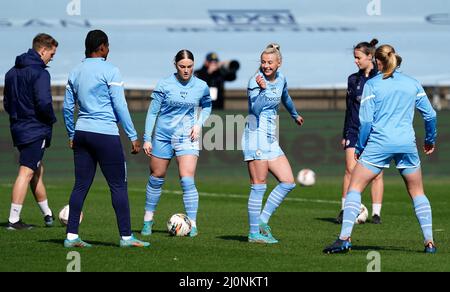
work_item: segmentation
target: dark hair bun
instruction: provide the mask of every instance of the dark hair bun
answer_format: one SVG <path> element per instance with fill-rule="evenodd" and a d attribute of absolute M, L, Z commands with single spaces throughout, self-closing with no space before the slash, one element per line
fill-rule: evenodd
<path fill-rule="evenodd" d="M 371 40 L 369 44 L 371 45 L 369 46 L 375 47 L 378 43 L 379 41 L 378 40 L 374 38 L 374 39 Z"/>

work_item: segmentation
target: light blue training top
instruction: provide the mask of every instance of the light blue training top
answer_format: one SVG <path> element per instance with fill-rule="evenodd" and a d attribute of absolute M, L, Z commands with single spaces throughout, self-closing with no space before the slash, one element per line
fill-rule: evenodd
<path fill-rule="evenodd" d="M 249 80 L 247 93 L 248 95 L 248 101 L 249 115 L 255 117 L 256 126 L 249 120 L 245 129 L 253 131 L 257 130 L 264 133 L 270 134 L 274 134 L 276 130 L 276 120 L 280 104 L 281 101 L 293 119 L 296 119 L 299 115 L 296 110 L 291 97 L 289 96 L 287 86 L 287 81 L 284 75 L 279 70 L 276 74 L 276 79 L 272 82 L 268 81 L 263 73 L 259 72 Z M 264 79 L 266 83 L 266 89 L 260 88 L 256 81 L 257 75 L 261 75 Z"/>
<path fill-rule="evenodd" d="M 360 153 L 365 149 L 379 153 L 413 153 L 417 151 L 415 134 L 413 126 L 413 122 L 415 110 L 417 108 L 425 122 L 425 144 L 430 145 L 435 143 L 437 133 L 436 128 L 436 113 L 432 107 L 428 98 L 421 84 L 416 80 L 402 73 L 395 71 L 392 77 L 384 79 L 381 72 L 376 76 L 366 82 L 363 92 L 359 116 L 361 122 L 358 142 L 355 149 Z"/>
<path fill-rule="evenodd" d="M 70 140 L 73 140 L 75 130 L 91 132 L 110 135 L 119 135 L 117 123 L 121 123 L 126 134 L 131 141 L 137 140 L 137 134 L 130 116 L 125 98 L 122 78 L 118 69 L 103 58 L 86 58 L 82 63 L 78 65 L 70 72 L 65 94 L 63 109 L 63 114 L 67 132 Z M 75 103 L 79 108 L 76 126 L 74 126 L 74 115 Z"/>
<path fill-rule="evenodd" d="M 176 74 L 172 75 L 159 81 L 152 93 L 152 101 L 148 109 L 145 127 L 144 141 L 151 142 L 154 130 L 154 138 L 161 141 L 171 141 L 175 140 L 186 141 L 189 139 L 190 131 L 194 125 L 202 126 L 210 115 L 212 106 L 209 88 L 205 82 L 195 76 L 191 77 L 188 82 L 182 83 L 177 79 Z M 201 107 L 201 111 L 198 115 L 198 113 Z"/>

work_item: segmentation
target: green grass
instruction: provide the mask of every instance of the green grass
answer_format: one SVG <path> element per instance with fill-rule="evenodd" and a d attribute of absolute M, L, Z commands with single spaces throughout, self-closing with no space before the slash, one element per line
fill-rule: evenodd
<path fill-rule="evenodd" d="M 118 247 L 118 232 L 107 186 L 102 178 L 96 181 L 86 201 L 84 210 L 85 218 L 80 227 L 80 236 L 95 246 L 89 250 L 81 250 L 81 271 L 366 271 L 369 262 L 366 257 L 371 250 L 381 253 L 381 271 L 449 271 L 450 247 L 448 212 L 450 201 L 447 192 L 450 182 L 430 181 L 425 184 L 433 207 L 434 233 L 439 249 L 436 255 L 422 254 L 422 236 L 410 202 L 399 178 L 387 180 L 382 216 L 384 222 L 380 225 L 366 224 L 356 226 L 353 234 L 354 250 L 345 255 L 322 255 L 322 248 L 333 241 L 339 232 L 339 226 L 331 222 L 338 212 L 338 180 L 327 179 L 310 188 L 298 187 L 281 206 L 271 220 L 274 235 L 280 240 L 279 244 L 267 246 L 247 243 L 247 197 L 248 187 L 244 181 L 224 184 L 219 189 L 214 181 L 199 181 L 200 199 L 200 208 L 198 220 L 199 236 L 195 238 L 182 238 L 170 237 L 166 231 L 165 223 L 172 213 L 183 212 L 182 197 L 175 192 L 181 190 L 175 180 L 168 179 L 165 189 L 173 191 L 164 193 L 155 218 L 154 234 L 148 238 L 152 245 L 149 249 L 122 249 Z M 23 219 L 39 226 L 31 231 L 10 231 L 0 227 L 0 271 L 65 271 L 69 262 L 66 258 L 69 250 L 64 248 L 65 228 L 57 224 L 52 228 L 44 228 L 42 217 L 30 194 L 23 209 Z M 132 212 L 132 229 L 139 238 L 143 212 L 145 181 L 129 183 L 130 204 Z M 71 188 L 71 182 L 48 182 L 48 191 L 51 198 L 51 207 L 56 211 L 66 204 Z M 10 194 L 11 186 L 2 183 L 0 190 L 2 194 Z M 0 206 L 9 206 L 9 196 L 0 196 Z M 7 218 L 9 208 L 1 208 L 0 218 Z M 365 195 L 362 201 L 370 207 L 370 199 Z"/>
<path fill-rule="evenodd" d="M 83 209 L 85 217 L 80 227 L 81 237 L 95 246 L 89 250 L 81 250 L 81 271 L 366 271 L 368 263 L 367 255 L 371 250 L 381 253 L 381 271 L 450 271 L 450 248 L 448 211 L 450 203 L 448 192 L 450 188 L 450 112 L 438 112 L 438 149 L 432 157 L 422 157 L 425 187 L 433 208 L 433 229 L 438 248 L 438 255 L 423 255 L 422 237 L 419 225 L 401 179 L 392 167 L 385 172 L 386 183 L 381 225 L 364 224 L 356 226 L 353 235 L 354 250 L 347 255 L 324 255 L 321 250 L 336 238 L 341 227 L 331 222 L 337 214 L 340 206 L 340 193 L 344 164 L 343 150 L 338 149 L 344 112 L 304 112 L 305 125 L 298 129 L 285 112 L 280 117 L 280 142 L 295 172 L 306 167 L 314 169 L 317 175 L 317 184 L 310 188 L 297 187 L 275 213 L 270 223 L 279 244 L 268 246 L 247 243 L 247 204 L 249 187 L 247 170 L 240 151 L 202 151 L 196 177 L 197 187 L 200 192 L 200 207 L 198 217 L 199 236 L 195 238 L 175 238 L 168 235 L 165 224 L 170 215 L 184 211 L 175 162 L 171 164 L 164 187 L 167 192 L 163 194 L 155 219 L 154 233 L 149 239 L 152 245 L 149 249 L 122 249 L 118 247 L 119 239 L 116 222 L 107 185 L 99 170 Z M 66 229 L 58 224 L 52 228 L 44 228 L 43 219 L 32 197 L 29 193 L 21 215 L 25 222 L 38 225 L 34 230 L 20 232 L 10 231 L 0 227 L 0 271 L 66 271 L 68 250 L 62 247 Z M 44 160 L 46 168 L 45 181 L 47 185 L 51 209 L 56 212 L 67 204 L 73 183 L 73 158 L 68 146 L 60 112 L 59 121 L 55 126 L 52 147 L 46 151 Z M 9 215 L 11 187 L 17 173 L 17 152 L 11 144 L 6 113 L 0 113 L 0 224 L 4 225 Z M 132 228 L 139 239 L 145 199 L 145 187 L 148 177 L 148 160 L 142 153 L 136 156 L 127 155 Z M 139 112 L 132 114 L 138 132 L 142 133 L 146 113 Z M 423 136 L 423 124 L 417 116 L 415 124 L 419 142 Z M 362 202 L 371 210 L 370 198 L 366 192 Z M 274 188 L 275 182 L 272 177 L 269 181 L 269 189 Z M 124 146 L 129 147 L 125 138 Z"/>

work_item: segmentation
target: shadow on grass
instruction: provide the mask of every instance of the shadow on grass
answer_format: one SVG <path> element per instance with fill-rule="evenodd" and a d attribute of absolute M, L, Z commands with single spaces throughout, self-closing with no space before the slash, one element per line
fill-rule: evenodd
<path fill-rule="evenodd" d="M 336 222 L 336 218 L 313 218 L 316 220 L 327 222 L 332 223 L 337 225 L 340 224 Z"/>
<path fill-rule="evenodd" d="M 169 237 L 168 231 L 166 230 L 152 230 L 152 234 L 157 233 L 166 233 Z M 141 235 L 141 230 L 132 230 L 133 235 L 134 234 Z"/>
<path fill-rule="evenodd" d="M 97 241 L 85 241 L 88 243 L 93 245 L 94 246 L 99 246 L 114 247 L 118 247 L 118 243 L 114 244 L 114 243 L 101 242 Z M 64 241 L 64 239 L 50 239 L 46 240 L 40 240 L 37 242 L 44 243 L 49 243 L 63 247 Z"/>
<path fill-rule="evenodd" d="M 226 236 L 222 236 L 216 237 L 224 240 L 236 241 L 245 242 L 249 241 L 248 240 L 247 236 L 228 235 L 224 235 Z"/>
<path fill-rule="evenodd" d="M 23 231 L 32 230 L 38 228 L 44 228 L 44 226 L 40 226 L 31 224 L 27 224 L 32 228 L 28 229 L 21 229 L 23 230 L 16 229 L 16 231 Z M 9 222 L 8 221 L 6 222 L 2 222 L 0 223 L 0 227 L 4 227 L 6 229 L 8 226 Z"/>
<path fill-rule="evenodd" d="M 371 246 L 357 245 L 353 245 L 352 250 L 355 251 L 397 251 L 410 252 L 414 252 L 417 250 L 412 250 L 408 248 L 403 247 L 387 246 Z"/>

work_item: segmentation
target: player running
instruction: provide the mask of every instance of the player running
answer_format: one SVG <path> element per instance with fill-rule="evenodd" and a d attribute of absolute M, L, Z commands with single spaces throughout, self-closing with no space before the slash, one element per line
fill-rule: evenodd
<path fill-rule="evenodd" d="M 199 197 L 194 180 L 199 152 L 199 140 L 202 126 L 210 115 L 212 106 L 209 88 L 205 82 L 193 75 L 194 61 L 194 55 L 188 50 L 181 50 L 175 55 L 174 64 L 177 72 L 158 83 L 152 94 L 152 100 L 147 113 L 143 148 L 146 155 L 150 157 L 150 174 L 146 189 L 146 199 L 144 221 L 141 234 L 146 236 L 152 234 L 153 219 L 161 194 L 167 170 L 171 160 L 175 155 L 177 160 L 184 204 L 187 215 L 191 221 L 192 228 L 188 236 L 195 237 L 199 233 L 196 225 Z M 198 116 L 199 106 L 201 110 Z"/>
<path fill-rule="evenodd" d="M 286 77 L 278 71 L 282 62 L 279 44 L 269 44 L 260 56 L 261 63 L 258 73 L 250 79 L 248 87 L 248 96 L 249 116 L 242 139 L 242 147 L 245 161 L 247 161 L 251 184 L 251 190 L 248 203 L 248 212 L 250 229 L 248 236 L 248 242 L 267 243 L 275 243 L 279 242 L 273 237 L 268 223 L 271 216 L 287 195 L 295 186 L 294 178 L 290 164 L 279 145 L 276 135 L 276 127 L 277 113 L 281 101 L 298 126 L 303 124 L 303 119 L 297 112 L 293 102 L 288 93 Z M 262 212 L 261 211 L 263 198 L 267 187 L 266 183 L 269 171 L 275 176 L 279 183 L 270 194 Z"/>
<path fill-rule="evenodd" d="M 337 253 L 346 252 L 351 249 L 351 233 L 361 205 L 361 194 L 369 182 L 373 180 L 384 168 L 388 168 L 390 161 L 394 160 L 397 167 L 405 182 L 406 187 L 414 206 L 415 212 L 424 236 L 425 253 L 435 253 L 436 249 L 433 239 L 431 206 L 424 192 L 419 157 L 415 140 L 415 134 L 413 126 L 414 111 L 417 107 L 425 122 L 425 128 L 426 134 L 423 149 L 426 155 L 430 155 L 435 150 L 436 130 L 436 113 L 433 109 L 424 90 L 418 81 L 396 70 L 400 65 L 402 60 L 391 45 L 383 45 L 376 49 L 375 57 L 378 69 L 381 73 L 366 82 L 362 97 L 359 115 L 361 123 L 358 142 L 356 146 L 355 157 L 359 160 L 352 175 L 344 209 L 343 221 L 339 238 L 331 245 L 326 247 L 322 252 L 329 253 Z"/>

